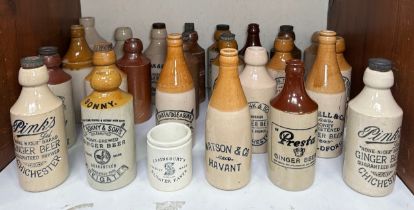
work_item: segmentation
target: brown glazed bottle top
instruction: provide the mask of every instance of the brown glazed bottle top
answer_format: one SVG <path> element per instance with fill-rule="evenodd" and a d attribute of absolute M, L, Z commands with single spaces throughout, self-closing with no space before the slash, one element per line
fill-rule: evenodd
<path fill-rule="evenodd" d="M 184 58 L 183 49 L 183 42 L 180 34 L 176 33 L 168 34 L 167 41 L 168 46 L 167 51 L 167 56 L 165 62 L 161 71 L 159 80 L 157 84 L 157 89 L 164 92 L 173 93 L 178 93 L 185 92 L 190 90 L 194 87 L 191 74 L 188 68 Z"/>
<path fill-rule="evenodd" d="M 71 76 L 65 72 L 60 68 L 61 62 L 61 58 L 59 54 L 58 53 L 58 48 L 54 46 L 43 46 L 45 47 L 40 47 L 38 51 L 40 56 L 43 57 L 43 61 L 46 66 L 48 70 L 49 78 L 48 84 L 53 85 L 60 84 L 65 82 L 71 80 Z"/>
<path fill-rule="evenodd" d="M 292 59 L 294 60 L 287 61 L 287 65 L 285 70 L 286 74 L 285 82 L 284 86 L 282 90 L 276 97 L 271 100 L 271 106 L 282 111 L 295 113 L 302 114 L 314 112 L 318 109 L 318 105 L 307 95 L 306 90 L 304 86 L 304 64 L 301 60 L 297 59 Z"/>
<path fill-rule="evenodd" d="M 117 61 L 117 65 L 122 68 L 122 67 L 133 66 L 141 66 L 146 65 L 150 63 L 150 60 L 142 54 L 143 46 L 141 40 L 137 38 L 130 38 L 125 41 L 123 49 L 124 50 L 124 54 L 122 58 Z"/>
<path fill-rule="evenodd" d="M 319 43 L 318 50 L 314 64 L 311 70 L 307 76 L 306 85 L 307 90 L 311 90 L 316 92 L 325 93 L 338 93 L 344 91 L 345 89 L 344 83 L 342 78 L 337 60 L 337 56 L 335 47 L 336 43 L 336 32 L 327 30 L 324 30 L 319 32 Z"/>
<path fill-rule="evenodd" d="M 92 66 L 92 54 L 93 54 L 88 45 L 85 38 L 84 31 L 84 27 L 81 25 L 72 25 L 71 28 L 71 42 L 69 48 L 67 52 L 63 58 L 63 67 L 66 68 L 73 70 L 79 70 L 79 69 Z"/>
<path fill-rule="evenodd" d="M 220 66 L 219 73 L 211 99 L 209 105 L 221 111 L 228 112 L 232 112 L 237 111 L 247 106 L 247 101 L 242 88 L 241 85 L 238 72 L 238 62 L 239 64 L 238 52 L 236 49 L 230 48 L 225 48 L 220 50 L 220 58 L 219 56 Z"/>
<path fill-rule="evenodd" d="M 346 60 L 343 54 L 343 51 L 344 53 L 346 47 L 345 45 L 345 41 L 343 37 L 337 36 L 336 43 L 336 48 L 337 60 L 339 67 L 341 71 L 347 70 L 351 70 L 351 66 L 350 65 Z"/>
<path fill-rule="evenodd" d="M 293 42 L 292 38 L 288 37 L 286 37 L 280 36 L 282 37 L 277 37 L 277 38 L 274 43 L 275 51 L 275 53 L 267 65 L 267 68 L 277 70 L 284 70 L 286 66 L 286 61 L 290 60 L 293 58 L 291 52 L 293 49 Z"/>
<path fill-rule="evenodd" d="M 134 53 L 141 54 L 143 49 L 143 46 L 141 40 L 137 38 L 129 38 L 131 39 L 127 39 L 124 44 L 124 48 L 123 48 L 125 53 Z"/>

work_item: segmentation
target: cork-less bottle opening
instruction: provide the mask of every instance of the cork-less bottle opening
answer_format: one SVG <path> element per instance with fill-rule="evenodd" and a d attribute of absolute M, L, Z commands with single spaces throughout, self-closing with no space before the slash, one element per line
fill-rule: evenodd
<path fill-rule="evenodd" d="M 84 37 L 84 27 L 81 25 L 72 25 L 71 28 L 71 37 L 73 38 L 77 38 Z"/>
<path fill-rule="evenodd" d="M 238 51 L 235 49 L 229 48 L 225 48 L 220 50 L 220 55 L 226 57 L 231 57 L 236 56 L 238 55 Z"/>
<path fill-rule="evenodd" d="M 286 62 L 286 73 L 287 75 L 291 73 L 295 74 L 296 75 L 303 75 L 304 73 L 304 64 L 301 60 L 297 59 L 293 59 Z"/>
<path fill-rule="evenodd" d="M 343 37 L 337 36 L 336 41 L 336 52 L 339 53 L 343 53 L 345 50 L 345 41 Z"/>
<path fill-rule="evenodd" d="M 182 145 L 186 143 L 191 140 L 191 131 L 189 127 L 183 124 L 174 122 L 167 122 L 169 123 L 164 123 L 156 126 L 154 127 L 148 132 L 147 137 L 148 143 L 149 143 L 155 146 L 165 148 L 177 147 Z"/>
<path fill-rule="evenodd" d="M 336 33 L 337 32 L 328 30 L 324 30 L 319 32 L 319 43 L 322 44 L 335 44 L 336 42 Z"/>
<path fill-rule="evenodd" d="M 171 33 L 173 34 L 168 34 L 167 40 L 168 46 L 178 46 L 182 45 L 182 41 L 181 36 L 182 38 L 181 34 L 177 33 Z"/>
<path fill-rule="evenodd" d="M 267 63 L 268 59 L 267 51 L 265 48 L 256 46 L 251 46 L 246 49 L 244 57 L 245 64 L 257 66 L 264 65 Z"/>
<path fill-rule="evenodd" d="M 294 46 L 293 43 L 293 39 L 289 37 L 278 37 L 275 42 L 274 46 L 276 51 L 283 52 L 290 52 L 292 51 Z"/>

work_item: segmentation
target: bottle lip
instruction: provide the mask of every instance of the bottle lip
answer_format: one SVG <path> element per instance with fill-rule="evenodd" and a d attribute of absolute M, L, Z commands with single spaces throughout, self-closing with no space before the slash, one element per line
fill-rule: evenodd
<path fill-rule="evenodd" d="M 157 23 L 153 23 L 152 26 L 153 29 L 165 29 L 166 28 L 166 24 L 162 22 L 155 22 Z"/>
<path fill-rule="evenodd" d="M 389 60 L 384 58 L 370 58 L 368 61 L 368 66 L 371 70 L 381 72 L 386 72 L 391 71 L 392 67 L 392 61 Z"/>
<path fill-rule="evenodd" d="M 195 31 L 195 28 L 194 23 L 190 22 L 188 22 L 184 24 L 184 32 L 191 32 Z"/>
<path fill-rule="evenodd" d="M 58 47 L 54 46 L 43 46 L 38 49 L 38 51 L 39 55 L 44 56 L 48 56 L 58 54 Z"/>
<path fill-rule="evenodd" d="M 173 122 L 168 122 L 166 123 L 160 124 L 152 128 L 147 134 L 147 141 L 151 146 L 153 145 L 157 147 L 166 148 L 172 148 L 177 147 L 183 145 L 191 140 L 191 129 L 187 126 L 181 123 Z"/>
<path fill-rule="evenodd" d="M 229 30 L 230 28 L 231 27 L 227 24 L 217 24 L 216 26 L 216 30 Z"/>
<path fill-rule="evenodd" d="M 220 35 L 220 39 L 226 41 L 231 41 L 235 40 L 235 34 L 228 32 L 224 32 L 226 33 L 223 33 Z"/>
<path fill-rule="evenodd" d="M 280 31 L 287 32 L 293 32 L 294 26 L 290 25 L 281 25 L 279 29 Z"/>
<path fill-rule="evenodd" d="M 24 69 L 31 69 L 38 68 L 44 65 L 43 59 L 39 56 L 27 56 L 29 57 L 25 57 L 20 60 L 21 67 Z"/>
<path fill-rule="evenodd" d="M 94 47 L 94 52 L 108 52 L 114 49 L 113 48 L 113 47 L 111 42 L 109 42 L 103 41 L 105 42 L 100 42 L 95 44 Z"/>
<path fill-rule="evenodd" d="M 238 51 L 236 49 L 230 48 L 224 48 L 220 50 L 220 56 L 229 57 L 238 56 Z"/>
<path fill-rule="evenodd" d="M 255 23 L 250 23 L 248 26 L 248 33 L 259 33 L 260 31 L 259 24 Z"/>
<path fill-rule="evenodd" d="M 95 22 L 95 18 L 90 16 L 86 16 L 88 17 L 83 17 L 79 18 L 79 23 L 82 25 L 91 27 L 94 26 Z"/>
<path fill-rule="evenodd" d="M 296 75 L 300 74 L 299 75 L 303 76 L 305 71 L 304 68 L 304 62 L 299 59 L 293 59 L 286 62 L 286 74 L 294 73 L 292 74 Z"/>

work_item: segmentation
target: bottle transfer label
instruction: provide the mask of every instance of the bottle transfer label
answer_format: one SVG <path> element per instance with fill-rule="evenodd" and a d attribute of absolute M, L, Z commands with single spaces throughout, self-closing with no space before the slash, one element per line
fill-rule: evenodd
<path fill-rule="evenodd" d="M 37 189 L 49 189 L 66 179 L 69 170 L 68 166 L 67 149 L 63 110 L 63 106 L 59 106 L 58 108 L 47 113 L 33 116 L 21 116 L 11 115 L 12 128 L 17 167 L 20 181 L 24 189 L 31 191 L 40 191 Z"/>
<path fill-rule="evenodd" d="M 346 101 L 348 102 L 350 98 L 351 84 L 351 77 L 352 67 L 351 69 L 343 71 L 341 71 L 342 77 L 343 78 L 346 90 L 346 95 L 347 99 Z"/>
<path fill-rule="evenodd" d="M 382 118 L 366 116 L 357 112 L 352 109 L 348 109 L 347 138 L 345 144 L 345 149 L 343 171 L 344 179 L 349 186 L 362 193 L 374 196 L 383 196 L 388 194 L 392 191 L 395 181 L 397 163 L 401 131 L 401 117 L 391 118 Z"/>
<path fill-rule="evenodd" d="M 345 118 L 346 102 L 346 92 L 344 91 L 340 93 L 334 94 L 329 94 L 319 93 L 307 90 L 308 95 L 318 104 L 318 132 L 317 136 L 318 144 L 318 149 L 317 153 L 318 157 L 327 158 L 331 158 L 339 156 L 341 154 L 342 150 L 343 131 Z"/>
<path fill-rule="evenodd" d="M 269 75 L 276 81 L 276 96 L 282 91 L 285 81 L 285 75 L 286 75 L 284 70 L 275 70 L 271 69 L 273 70 L 268 70 Z"/>

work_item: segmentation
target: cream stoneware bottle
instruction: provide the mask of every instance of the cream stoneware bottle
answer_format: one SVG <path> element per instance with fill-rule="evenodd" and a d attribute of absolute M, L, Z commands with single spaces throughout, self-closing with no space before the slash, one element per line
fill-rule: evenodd
<path fill-rule="evenodd" d="M 92 71 L 86 76 L 84 80 L 85 94 L 86 96 L 92 93 L 93 92 L 93 88 L 91 86 L 91 82 L 92 76 L 94 72 L 100 69 L 109 69 L 109 68 L 113 69 L 118 72 L 121 76 L 121 83 L 119 87 L 121 90 L 127 92 L 128 90 L 128 81 L 127 74 L 120 70 L 116 65 L 116 56 L 114 51 L 112 47 L 112 43 L 106 42 L 100 42 L 94 46 L 94 51 L 93 55 L 92 60 L 94 66 Z"/>
<path fill-rule="evenodd" d="M 391 61 L 380 58 L 369 59 L 369 67 L 364 71 L 363 81 L 365 86 L 361 92 L 353 99 L 348 104 L 344 153 L 343 178 L 346 184 L 356 191 L 369 196 L 384 196 L 390 194 L 393 190 L 396 179 L 396 172 L 400 140 L 403 111 L 398 105 L 392 95 L 390 89 L 394 83 L 394 79 Z"/>
<path fill-rule="evenodd" d="M 123 91 L 118 88 L 121 83 L 121 77 L 118 71 L 113 68 L 99 68 L 92 73 L 91 84 L 94 91 L 81 102 L 82 114 L 82 130 L 88 182 L 92 188 L 99 190 L 106 191 L 118 189 L 127 185 L 135 179 L 137 171 L 136 163 L 135 140 L 133 105 L 133 100 L 131 95 Z M 106 51 L 110 50 L 107 44 L 97 47 L 97 51 Z"/>
<path fill-rule="evenodd" d="M 236 190 L 248 184 L 251 174 L 251 161 L 252 151 L 250 119 L 250 114 L 248 104 L 242 88 L 237 70 L 238 60 L 238 53 L 236 49 L 229 48 L 225 48 L 220 51 L 220 71 L 217 82 L 207 109 L 205 133 L 205 157 L 206 177 L 208 182 L 215 187 L 224 190 Z"/>
<path fill-rule="evenodd" d="M 293 58 L 291 53 L 293 49 L 294 45 L 293 41 L 291 38 L 287 37 L 278 37 L 275 41 L 274 43 L 275 53 L 267 65 L 268 72 L 271 77 L 275 80 L 277 85 L 276 88 L 276 95 L 279 94 L 282 89 L 285 82 L 285 72 L 286 62 L 292 59 Z"/>
<path fill-rule="evenodd" d="M 117 27 L 114 34 L 115 42 L 114 51 L 116 55 L 116 59 L 118 60 L 122 58 L 124 53 L 124 44 L 126 40 L 131 38 L 134 36 L 130 27 Z"/>
<path fill-rule="evenodd" d="M 183 50 L 183 42 L 180 34 L 173 33 L 168 35 L 167 43 L 168 43 L 167 57 L 159 78 L 156 91 L 156 99 L 155 103 L 156 107 L 156 125 L 168 122 L 178 122 L 187 125 L 191 130 L 194 138 L 194 134 L 196 123 L 195 117 L 196 113 L 195 90 L 192 79 L 192 76 L 185 61 Z"/>
<path fill-rule="evenodd" d="M 269 75 L 265 66 L 268 60 L 267 52 L 265 48 L 253 46 L 247 48 L 244 54 L 244 57 L 246 65 L 243 71 L 240 75 L 240 81 L 249 106 L 251 118 L 252 141 L 252 153 L 264 153 L 267 151 L 268 131 L 268 124 L 270 105 L 270 100 L 276 95 L 276 82 Z"/>
<path fill-rule="evenodd" d="M 149 45 L 145 51 L 144 50 L 144 54 L 151 62 L 151 89 L 153 104 L 155 101 L 155 94 L 158 80 L 166 58 L 167 48 L 166 37 L 167 39 L 167 33 L 165 23 L 153 23 L 151 33 L 151 41 Z"/>
<path fill-rule="evenodd" d="M 48 86 L 50 89 L 56 96 L 62 100 L 64 111 L 65 123 L 66 137 L 66 141 L 69 147 L 73 146 L 76 141 L 76 128 L 75 115 L 73 107 L 72 81 L 71 76 L 63 71 L 60 67 L 61 63 L 61 59 L 56 47 L 50 46 L 43 47 L 39 48 L 39 55 L 44 58 L 42 59 L 48 70 L 49 77 Z"/>
<path fill-rule="evenodd" d="M 295 59 L 287 62 L 286 73 L 286 82 L 280 94 L 270 101 L 271 105 L 269 132 L 268 171 L 269 179 L 276 185 L 285 190 L 294 191 L 304 190 L 312 185 L 315 175 L 315 167 L 317 144 L 316 138 L 317 130 L 317 112 L 318 106 L 307 94 L 304 85 L 304 65 L 302 61 Z"/>
<path fill-rule="evenodd" d="M 97 31 L 95 27 L 95 18 L 93 17 L 80 17 L 79 20 L 80 25 L 83 25 L 85 30 L 85 37 L 90 49 L 93 49 L 95 44 L 99 43 L 100 42 L 104 42 L 106 41 Z"/>
<path fill-rule="evenodd" d="M 343 131 L 345 118 L 346 104 L 346 91 L 343 79 L 337 62 L 335 46 L 336 40 L 336 32 L 332 31 L 321 31 L 319 34 L 319 45 L 316 59 L 311 71 L 308 75 L 306 81 L 306 89 L 308 94 L 318 105 L 318 133 L 317 137 L 318 143 L 318 149 L 317 153 L 318 157 L 327 158 L 333 158 L 338 156 L 342 153 Z"/>
<path fill-rule="evenodd" d="M 16 160 L 16 165 L 20 185 L 25 191 L 37 192 L 51 189 L 61 184 L 67 177 L 69 173 L 68 159 L 63 106 L 62 100 L 57 97 L 52 93 L 47 84 L 49 78 L 46 66 L 43 65 L 42 57 L 37 56 L 22 58 L 18 79 L 22 89 L 19 97 L 10 110 L 11 123 L 13 135 Z"/>
<path fill-rule="evenodd" d="M 91 72 L 92 68 L 92 52 L 89 47 L 85 39 L 84 30 L 83 26 L 79 25 L 71 25 L 71 40 L 69 48 L 62 61 L 63 65 L 63 71 L 69 74 L 72 78 L 72 86 L 73 100 L 75 115 L 75 119 L 77 123 L 80 123 L 80 104 L 81 100 L 85 97 L 85 90 L 84 80 L 87 75 Z"/>

